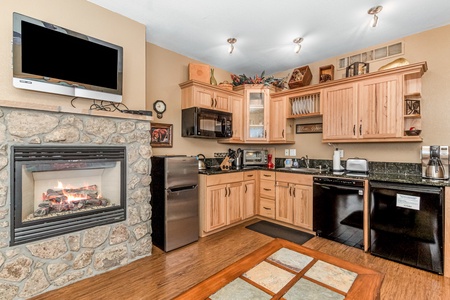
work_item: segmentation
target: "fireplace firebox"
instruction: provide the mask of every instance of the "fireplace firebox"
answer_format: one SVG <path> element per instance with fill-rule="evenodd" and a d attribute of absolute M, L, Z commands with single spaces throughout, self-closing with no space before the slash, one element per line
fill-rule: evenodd
<path fill-rule="evenodd" d="M 10 245 L 16 245 L 60 235 L 85 229 L 96 226 L 118 222 L 126 220 L 126 147 L 117 146 L 11 146 L 11 236 Z"/>

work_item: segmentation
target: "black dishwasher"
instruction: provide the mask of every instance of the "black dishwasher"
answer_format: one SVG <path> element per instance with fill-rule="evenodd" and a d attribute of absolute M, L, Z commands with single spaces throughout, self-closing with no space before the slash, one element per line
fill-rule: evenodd
<path fill-rule="evenodd" d="M 371 235 L 371 254 L 439 274 L 443 274 L 443 187 L 433 186 L 383 182 L 379 181 L 370 181 L 371 205 L 370 219 Z"/>
<path fill-rule="evenodd" d="M 338 242 L 353 247 L 364 249 L 364 234 L 363 230 L 364 210 L 364 181 L 343 178 L 321 177 L 313 177 L 313 229 L 318 236 Z"/>

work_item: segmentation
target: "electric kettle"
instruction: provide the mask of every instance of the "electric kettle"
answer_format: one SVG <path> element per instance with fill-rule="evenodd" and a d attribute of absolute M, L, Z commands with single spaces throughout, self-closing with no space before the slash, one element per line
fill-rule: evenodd
<path fill-rule="evenodd" d="M 196 157 L 198 161 L 198 170 L 206 170 L 205 157 L 203 154 L 198 154 Z"/>
<path fill-rule="evenodd" d="M 441 161 L 438 157 L 432 156 L 429 161 L 426 168 L 426 176 L 427 178 L 438 179 L 442 179 L 445 177 L 444 173 L 445 175 L 444 167 Z"/>

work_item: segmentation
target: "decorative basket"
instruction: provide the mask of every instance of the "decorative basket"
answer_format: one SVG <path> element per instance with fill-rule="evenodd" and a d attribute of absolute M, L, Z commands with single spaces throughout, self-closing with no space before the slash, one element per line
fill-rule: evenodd
<path fill-rule="evenodd" d="M 309 66 L 305 66 L 294 69 L 292 74 L 288 83 L 289 88 L 292 89 L 309 85 L 312 79 L 312 74 L 310 69 Z"/>

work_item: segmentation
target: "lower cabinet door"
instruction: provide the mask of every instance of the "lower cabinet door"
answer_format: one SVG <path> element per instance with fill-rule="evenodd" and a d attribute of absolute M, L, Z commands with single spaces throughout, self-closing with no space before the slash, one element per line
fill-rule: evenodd
<path fill-rule="evenodd" d="M 313 219 L 312 195 L 312 187 L 310 186 L 299 185 L 295 185 L 294 189 L 293 208 L 293 224 L 299 226 L 312 230 L 313 222 L 312 217 Z"/>
<path fill-rule="evenodd" d="M 277 220 L 289 223 L 293 222 L 292 202 L 293 192 L 293 185 L 285 182 L 277 182 L 276 187 L 276 206 L 275 204 L 276 218 Z"/>
<path fill-rule="evenodd" d="M 212 186 L 207 188 L 206 210 L 205 223 L 206 221 L 205 227 L 207 232 L 214 230 L 227 225 L 227 221 L 226 217 L 227 213 L 227 200 L 226 195 L 228 194 L 227 185 L 223 184 L 224 185 L 220 185 Z"/>

